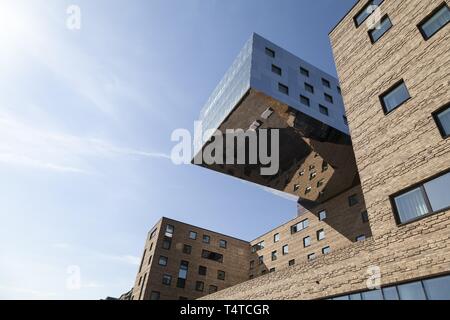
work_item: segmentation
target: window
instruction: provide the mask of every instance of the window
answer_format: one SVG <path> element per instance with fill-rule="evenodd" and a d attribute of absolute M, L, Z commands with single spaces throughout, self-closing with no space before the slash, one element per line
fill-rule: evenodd
<path fill-rule="evenodd" d="M 303 84 L 305 85 L 305 89 L 306 91 L 312 93 L 313 95 L 314 91 L 314 87 L 311 85 L 307 83 Z"/>
<path fill-rule="evenodd" d="M 275 272 L 276 269 L 275 268 L 271 268 L 269 271 L 269 273 L 271 273 Z"/>
<path fill-rule="evenodd" d="M 384 0 L 371 0 L 362 8 L 354 18 L 354 20 L 356 27 L 358 27 L 374 12 L 376 7 L 380 5 L 383 1 Z"/>
<path fill-rule="evenodd" d="M 217 279 L 220 280 L 225 280 L 225 272 L 221 270 L 218 270 Z"/>
<path fill-rule="evenodd" d="M 250 280 L 254 278 L 254 275 L 250 275 L 249 278 Z"/>
<path fill-rule="evenodd" d="M 347 127 L 348 125 L 348 119 L 344 114 L 343 119 L 344 123 Z"/>
<path fill-rule="evenodd" d="M 191 231 L 189 233 L 189 238 L 192 240 L 196 240 L 197 238 L 197 232 Z"/>
<path fill-rule="evenodd" d="M 289 89 L 286 85 L 279 83 L 278 86 L 279 92 L 283 93 L 284 94 L 289 95 Z"/>
<path fill-rule="evenodd" d="M 337 90 L 340 95 L 342 95 L 342 91 L 340 86 L 337 86 Z"/>
<path fill-rule="evenodd" d="M 171 285 L 172 277 L 171 275 L 165 274 L 164 273 L 162 280 L 162 284 L 169 286 Z"/>
<path fill-rule="evenodd" d="M 301 231 L 309 226 L 309 220 L 307 219 L 304 220 L 292 226 L 291 227 L 291 234 L 294 234 Z"/>
<path fill-rule="evenodd" d="M 450 288 L 450 276 L 444 276 L 446 277 L 434 278 L 435 279 L 424 280 L 423 283 L 427 296 L 430 300 L 450 300 L 450 290 L 447 289 Z"/>
<path fill-rule="evenodd" d="M 278 233 L 277 232 L 274 236 L 274 243 L 278 242 L 280 239 L 280 234 Z"/>
<path fill-rule="evenodd" d="M 273 251 L 271 254 L 271 259 L 272 261 L 276 261 L 277 259 L 277 251 Z"/>
<path fill-rule="evenodd" d="M 152 261 L 152 257 L 151 254 L 148 260 L 148 265 L 150 265 Z"/>
<path fill-rule="evenodd" d="M 287 255 L 289 252 L 289 247 L 288 245 L 284 245 L 282 248 L 282 253 L 283 255 Z"/>
<path fill-rule="evenodd" d="M 326 88 L 331 88 L 331 85 L 329 80 L 322 78 L 322 82 L 323 86 L 328 87 Z"/>
<path fill-rule="evenodd" d="M 325 101 L 330 102 L 328 103 L 333 103 L 333 97 L 330 95 L 325 93 L 324 95 Z"/>
<path fill-rule="evenodd" d="M 289 261 L 288 264 L 290 266 L 291 266 L 295 265 L 295 259 L 293 259 Z"/>
<path fill-rule="evenodd" d="M 187 254 L 191 254 L 192 250 L 192 246 L 188 245 L 185 244 L 183 247 L 183 253 Z"/>
<path fill-rule="evenodd" d="M 363 211 L 361 214 L 362 222 L 365 223 L 369 222 L 368 212 L 367 211 Z"/>
<path fill-rule="evenodd" d="M 267 273 L 267 270 L 262 270 L 261 274 L 264 275 Z"/>
<path fill-rule="evenodd" d="M 372 43 L 373 44 L 377 42 L 392 26 L 392 24 L 390 19 L 386 14 L 380 21 L 380 22 L 376 24 L 375 28 L 369 30 L 369 36 Z"/>
<path fill-rule="evenodd" d="M 150 296 L 150 300 L 160 300 L 160 292 L 152 291 Z"/>
<path fill-rule="evenodd" d="M 266 47 L 265 50 L 266 55 L 272 58 L 275 58 L 275 51 L 271 49 Z"/>
<path fill-rule="evenodd" d="M 450 104 L 449 104 L 439 110 L 435 113 L 433 115 L 441 134 L 443 138 L 447 138 L 450 137 Z"/>
<path fill-rule="evenodd" d="M 329 166 L 327 162 L 323 161 L 322 164 L 322 172 L 323 172 L 327 171 Z"/>
<path fill-rule="evenodd" d="M 170 225 L 167 225 L 166 227 L 165 236 L 171 238 L 173 237 L 174 230 L 174 226 Z"/>
<path fill-rule="evenodd" d="M 264 256 L 259 256 L 258 259 L 258 264 L 261 265 L 264 263 Z"/>
<path fill-rule="evenodd" d="M 150 245 L 149 252 L 152 251 L 154 243 L 151 243 Z"/>
<path fill-rule="evenodd" d="M 223 255 L 218 253 L 212 252 L 205 250 L 202 251 L 202 256 L 203 258 L 211 260 L 222 263 L 223 261 Z"/>
<path fill-rule="evenodd" d="M 186 297 L 180 296 L 179 298 L 180 302 L 182 300 L 188 300 L 188 298 Z"/>
<path fill-rule="evenodd" d="M 319 109 L 320 113 L 325 115 L 328 116 L 329 114 L 328 108 L 322 105 L 319 105 Z"/>
<path fill-rule="evenodd" d="M 142 256 L 139 269 L 139 272 L 143 271 L 142 270 L 143 265 L 147 250 L 144 250 L 143 256 Z"/>
<path fill-rule="evenodd" d="M 379 288 L 378 290 L 374 290 L 365 292 L 362 293 L 362 299 L 365 300 L 383 300 L 383 297 L 382 292 Z"/>
<path fill-rule="evenodd" d="M 180 288 L 185 288 L 185 286 L 188 270 L 189 263 L 186 261 L 181 261 L 180 264 L 178 277 L 177 282 L 177 287 Z"/>
<path fill-rule="evenodd" d="M 424 289 L 421 282 L 419 281 L 420 282 L 415 282 L 401 285 L 397 286 L 398 292 L 401 300 L 426 300 Z"/>
<path fill-rule="evenodd" d="M 219 247 L 222 248 L 226 249 L 227 247 L 227 241 L 225 240 L 220 240 L 219 243 Z"/>
<path fill-rule="evenodd" d="M 348 201 L 350 207 L 354 206 L 354 205 L 358 204 L 358 198 L 356 194 L 349 196 Z"/>
<path fill-rule="evenodd" d="M 418 27 L 424 38 L 426 40 L 430 39 L 432 36 L 449 23 L 450 19 L 450 10 L 447 4 L 445 2 L 435 10 L 423 21 L 418 25 Z"/>
<path fill-rule="evenodd" d="M 200 281 L 196 281 L 195 289 L 196 291 L 203 292 L 204 290 L 204 282 Z"/>
<path fill-rule="evenodd" d="M 311 244 L 311 237 L 309 236 L 305 237 L 303 240 L 303 244 L 305 248 L 310 246 Z"/>
<path fill-rule="evenodd" d="M 150 241 L 155 235 L 156 235 L 157 229 L 153 229 L 155 230 L 151 231 L 149 238 Z"/>
<path fill-rule="evenodd" d="M 171 243 L 172 239 L 165 236 L 163 240 L 162 247 L 163 249 L 170 250 L 171 247 Z"/>
<path fill-rule="evenodd" d="M 450 207 L 450 197 L 448 197 L 448 190 L 450 190 L 450 172 L 449 172 L 419 186 L 393 197 L 394 210 L 397 215 L 397 219 L 399 223 L 404 223 L 416 220 L 422 216 L 444 210 Z"/>
<path fill-rule="evenodd" d="M 320 241 L 325 239 L 325 232 L 322 228 L 321 230 L 318 230 L 317 233 L 317 240 Z"/>
<path fill-rule="evenodd" d="M 322 250 L 322 254 L 323 254 L 325 255 L 330 253 L 331 251 L 330 247 L 328 245 L 326 248 L 325 246 Z"/>
<path fill-rule="evenodd" d="M 365 241 L 366 240 L 366 236 L 365 235 L 361 235 L 357 237 L 356 238 L 357 243 L 358 242 Z"/>
<path fill-rule="evenodd" d="M 300 67 L 300 72 L 303 76 L 308 77 L 309 77 L 309 70 L 306 69 L 302 67 Z"/>
<path fill-rule="evenodd" d="M 319 188 L 323 186 L 325 181 L 325 179 L 320 179 L 317 183 L 317 188 Z"/>
<path fill-rule="evenodd" d="M 266 120 L 267 119 L 272 115 L 274 111 L 273 109 L 269 107 L 270 108 L 268 108 L 261 114 L 261 118 Z"/>
<path fill-rule="evenodd" d="M 281 68 L 277 66 L 272 64 L 272 69 L 271 67 L 272 72 L 280 76 L 282 75 L 282 70 Z"/>
<path fill-rule="evenodd" d="M 251 261 L 250 262 L 250 270 L 253 269 L 254 269 L 255 263 L 255 261 L 253 260 Z"/>
<path fill-rule="evenodd" d="M 299 172 L 299 176 L 304 176 L 305 172 L 304 170 L 303 170 Z"/>
<path fill-rule="evenodd" d="M 262 241 L 258 243 L 252 247 L 252 253 L 254 253 L 265 248 L 265 243 L 266 242 Z"/>
<path fill-rule="evenodd" d="M 310 193 L 312 190 L 312 188 L 311 187 L 307 187 L 305 190 L 305 195 Z"/>
<path fill-rule="evenodd" d="M 168 258 L 164 256 L 160 256 L 159 259 L 158 264 L 161 266 L 167 266 L 168 260 Z"/>
<path fill-rule="evenodd" d="M 208 235 L 203 235 L 203 241 L 202 239 L 203 243 L 209 244 L 210 242 L 210 236 Z"/>
<path fill-rule="evenodd" d="M 380 95 L 380 100 L 384 110 L 385 114 L 386 114 L 397 108 L 409 99 L 410 99 L 410 95 L 406 86 L 403 80 L 401 80 L 385 93 L 381 97 Z"/>
<path fill-rule="evenodd" d="M 382 290 L 384 298 L 384 300 L 399 300 L 398 292 L 396 287 L 391 287 L 387 288 L 383 288 Z"/>
<path fill-rule="evenodd" d="M 322 221 L 326 219 L 327 215 L 326 211 L 324 210 L 323 210 L 319 212 L 319 221 Z"/>
<path fill-rule="evenodd" d="M 307 256 L 307 258 L 310 262 L 311 261 L 315 259 L 316 258 L 316 254 L 314 253 L 310 254 Z"/>
<path fill-rule="evenodd" d="M 214 293 L 218 291 L 218 287 L 213 285 L 210 285 L 209 288 L 209 294 L 210 294 Z"/>
<path fill-rule="evenodd" d="M 302 95 L 300 95 L 300 102 L 304 105 L 309 107 L 310 105 L 310 100 L 309 98 Z"/>
<path fill-rule="evenodd" d="M 198 273 L 199 275 L 206 276 L 207 274 L 207 267 L 203 266 L 199 266 Z"/>
<path fill-rule="evenodd" d="M 313 180 L 317 175 L 316 171 L 312 171 L 314 172 L 311 172 L 309 176 L 309 180 Z"/>

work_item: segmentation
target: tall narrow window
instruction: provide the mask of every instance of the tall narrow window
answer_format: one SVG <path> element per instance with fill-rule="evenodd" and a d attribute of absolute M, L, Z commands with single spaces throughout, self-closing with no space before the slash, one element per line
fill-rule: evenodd
<path fill-rule="evenodd" d="M 311 244 L 311 237 L 309 236 L 305 237 L 303 240 L 303 244 L 305 248 L 310 246 Z"/>
<path fill-rule="evenodd" d="M 392 26 L 392 23 L 390 19 L 386 14 L 376 25 L 373 29 L 369 30 L 369 34 L 371 41 L 373 44 L 377 42 Z"/>
<path fill-rule="evenodd" d="M 321 230 L 318 230 L 317 233 L 317 240 L 320 241 L 325 239 L 325 232 L 322 228 Z"/>
<path fill-rule="evenodd" d="M 274 243 L 278 242 L 280 239 L 280 234 L 278 233 L 277 232 L 274 236 Z"/>
<path fill-rule="evenodd" d="M 184 288 L 185 286 L 186 281 L 188 272 L 188 268 L 189 264 L 187 261 L 181 261 L 179 271 L 177 282 L 177 287 L 180 288 Z"/>
<path fill-rule="evenodd" d="M 401 80 L 385 93 L 380 96 L 380 100 L 384 110 L 386 114 L 397 108 L 402 104 L 407 101 L 410 97 L 408 90 L 403 80 Z"/>
<path fill-rule="evenodd" d="M 436 33 L 450 22 L 450 10 L 447 4 L 445 2 L 435 10 L 426 18 L 418 26 L 418 27 L 422 34 L 425 40 L 429 39 Z"/>
<path fill-rule="evenodd" d="M 450 137 L 450 104 L 449 104 L 439 110 L 435 113 L 433 115 L 441 134 L 443 138 L 447 138 Z"/>
<path fill-rule="evenodd" d="M 210 236 L 208 235 L 203 235 L 203 243 L 209 244 L 210 242 Z"/>
<path fill-rule="evenodd" d="M 286 245 L 282 247 L 282 253 L 283 255 L 287 255 L 289 252 L 289 247 L 290 246 Z"/>
<path fill-rule="evenodd" d="M 272 261 L 276 261 L 278 256 L 277 255 L 277 251 L 273 251 L 271 254 L 271 259 Z"/>
<path fill-rule="evenodd" d="M 322 221 L 326 219 L 327 215 L 326 211 L 324 210 L 323 210 L 319 212 L 319 220 Z"/>

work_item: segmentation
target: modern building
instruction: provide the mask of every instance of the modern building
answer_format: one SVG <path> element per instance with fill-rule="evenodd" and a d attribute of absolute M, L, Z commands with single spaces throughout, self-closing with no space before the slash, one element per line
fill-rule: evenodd
<path fill-rule="evenodd" d="M 236 250 L 242 249 L 242 255 L 232 254 L 228 259 L 223 251 L 215 251 L 195 242 L 197 253 L 192 259 L 201 259 L 203 249 L 223 254 L 223 263 L 239 264 L 238 277 L 204 299 L 334 299 L 345 300 L 378 299 L 450 299 L 450 67 L 450 18 L 449 1 L 435 0 L 384 1 L 364 0 L 356 3 L 330 34 L 345 107 L 345 114 L 338 94 L 328 91 L 339 85 L 337 81 L 255 34 L 204 109 L 203 115 L 210 128 L 283 128 L 287 134 L 281 134 L 281 144 L 294 145 L 294 149 L 280 147 L 280 157 L 296 161 L 281 160 L 280 173 L 272 179 L 259 176 L 253 167 L 203 165 L 209 168 L 299 196 L 299 214 L 297 218 L 249 242 L 235 242 Z M 152 294 L 151 286 L 141 286 L 147 279 L 161 283 L 165 269 L 144 272 L 142 266 L 133 292 L 135 297 L 172 298 L 182 296 L 182 292 L 171 288 L 171 295 Z M 173 273 L 184 256 L 177 248 Z M 328 101 L 329 117 L 320 113 L 320 106 Z M 294 100 L 308 94 L 309 107 Z M 192 289 L 198 280 L 194 270 L 189 281 Z M 333 175 L 318 179 L 319 172 L 327 175 L 331 167 Z M 179 236 L 185 241 L 189 230 L 185 228 Z M 339 161 L 345 157 L 349 166 L 342 168 Z M 220 266 L 230 277 L 234 269 Z M 338 120 L 348 118 L 349 130 Z M 165 226 L 160 223 L 158 228 L 162 237 Z M 306 92 L 305 82 L 315 88 Z M 333 95 L 333 107 L 328 98 L 324 94 Z M 205 294 L 197 294 L 186 298 L 196 298 Z"/>

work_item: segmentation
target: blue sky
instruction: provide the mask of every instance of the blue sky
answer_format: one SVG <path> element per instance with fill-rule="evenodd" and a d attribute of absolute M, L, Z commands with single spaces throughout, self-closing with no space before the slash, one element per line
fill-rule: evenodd
<path fill-rule="evenodd" d="M 0 299 L 95 299 L 119 295 L 132 287 L 148 230 L 162 215 L 244 239 L 249 240 L 296 216 L 296 203 L 254 185 L 192 165 L 175 166 L 168 157 L 174 144 L 169 138 L 173 130 L 180 128 L 192 129 L 201 108 L 252 32 L 256 32 L 329 73 L 336 75 L 328 33 L 353 4 L 355 0 L 226 0 L 127 0 L 73 0 L 69 1 L 27 0 L 0 0 Z M 73 3 L 81 8 L 81 30 L 70 30 L 66 27 L 67 9 Z M 67 287 L 74 265 L 80 272 L 80 287 Z"/>

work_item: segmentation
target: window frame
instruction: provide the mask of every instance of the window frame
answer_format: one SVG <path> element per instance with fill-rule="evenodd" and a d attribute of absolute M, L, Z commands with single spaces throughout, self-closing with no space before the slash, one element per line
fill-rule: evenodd
<path fill-rule="evenodd" d="M 368 34 L 372 45 L 373 45 L 380 41 L 392 28 L 394 26 L 392 21 L 388 14 L 386 14 L 380 18 L 379 22 L 380 24 L 384 22 L 384 20 L 388 19 L 390 23 L 390 26 L 385 31 L 379 38 L 375 40 L 373 37 L 372 32 L 377 29 L 373 28 L 368 30 Z"/>
<path fill-rule="evenodd" d="M 289 91 L 290 91 L 288 86 L 280 82 L 278 84 L 278 92 L 285 95 L 289 96 Z M 282 89 L 287 91 L 286 92 L 282 91 Z"/>
<path fill-rule="evenodd" d="M 403 78 L 402 78 L 391 86 L 380 95 L 379 94 L 379 99 L 383 109 L 384 114 L 387 115 L 393 112 L 406 103 L 410 100 L 412 99 L 411 93 L 410 93 L 407 85 Z M 408 92 L 409 98 L 408 98 L 394 108 L 388 111 L 385 103 L 384 98 L 391 93 L 398 87 L 402 84 L 403 83 L 406 88 L 407 92 Z"/>
<path fill-rule="evenodd" d="M 313 94 L 315 93 L 315 89 L 314 86 L 306 82 L 304 82 L 304 88 L 306 92 Z"/>
<path fill-rule="evenodd" d="M 268 48 L 270 47 L 265 47 L 265 53 L 268 57 L 273 58 L 277 57 L 276 56 L 275 50 Z"/>
<path fill-rule="evenodd" d="M 219 247 L 223 249 L 227 249 L 228 242 L 226 240 L 220 239 L 219 242 Z"/>
<path fill-rule="evenodd" d="M 329 116 L 329 108 L 320 104 L 319 105 L 319 110 L 320 114 L 327 116 Z M 325 112 L 322 112 L 323 111 Z"/>
<path fill-rule="evenodd" d="M 307 96 L 301 94 L 299 99 L 301 104 L 304 106 L 309 107 L 311 106 L 311 102 L 309 97 L 305 97 Z M 308 103 L 303 103 L 306 102 Z"/>
<path fill-rule="evenodd" d="M 192 240 L 197 240 L 198 234 L 197 232 L 193 231 L 189 231 L 189 239 Z M 195 235 L 193 238 L 192 235 Z"/>
<path fill-rule="evenodd" d="M 300 74 L 308 78 L 310 77 L 310 73 L 309 70 L 301 66 L 300 67 Z"/>
<path fill-rule="evenodd" d="M 439 114 L 448 109 L 450 109 L 450 103 L 448 103 L 446 104 L 435 111 L 432 114 L 434 120 L 443 139 L 446 139 L 450 137 L 450 133 L 448 134 L 446 134 L 446 133 L 439 118 L 438 119 Z"/>
<path fill-rule="evenodd" d="M 273 73 L 281 77 L 283 72 L 282 73 L 282 68 L 274 64 L 273 65 L 272 63 L 271 68 L 272 73 Z"/>
<path fill-rule="evenodd" d="M 430 39 L 441 30 L 447 26 L 450 22 L 450 20 L 448 21 L 442 26 L 438 29 L 432 34 L 428 36 L 425 33 L 423 29 L 423 25 L 429 21 L 432 17 L 445 7 L 449 10 L 450 10 L 450 8 L 446 2 L 445 1 L 439 5 L 417 24 L 417 28 L 418 28 L 425 41 L 427 41 Z"/>
<path fill-rule="evenodd" d="M 366 3 L 357 13 L 353 18 L 356 28 L 358 28 L 362 25 L 363 25 L 366 20 L 373 14 L 373 12 L 368 15 L 358 24 L 357 19 L 358 16 L 366 10 L 372 4 L 373 0 L 370 0 L 366 2 Z M 384 1 L 384 0 L 382 0 L 378 5 L 379 8 Z"/>
<path fill-rule="evenodd" d="M 329 80 L 322 77 L 321 80 L 322 85 L 327 88 L 331 88 L 331 81 L 329 81 Z"/>

